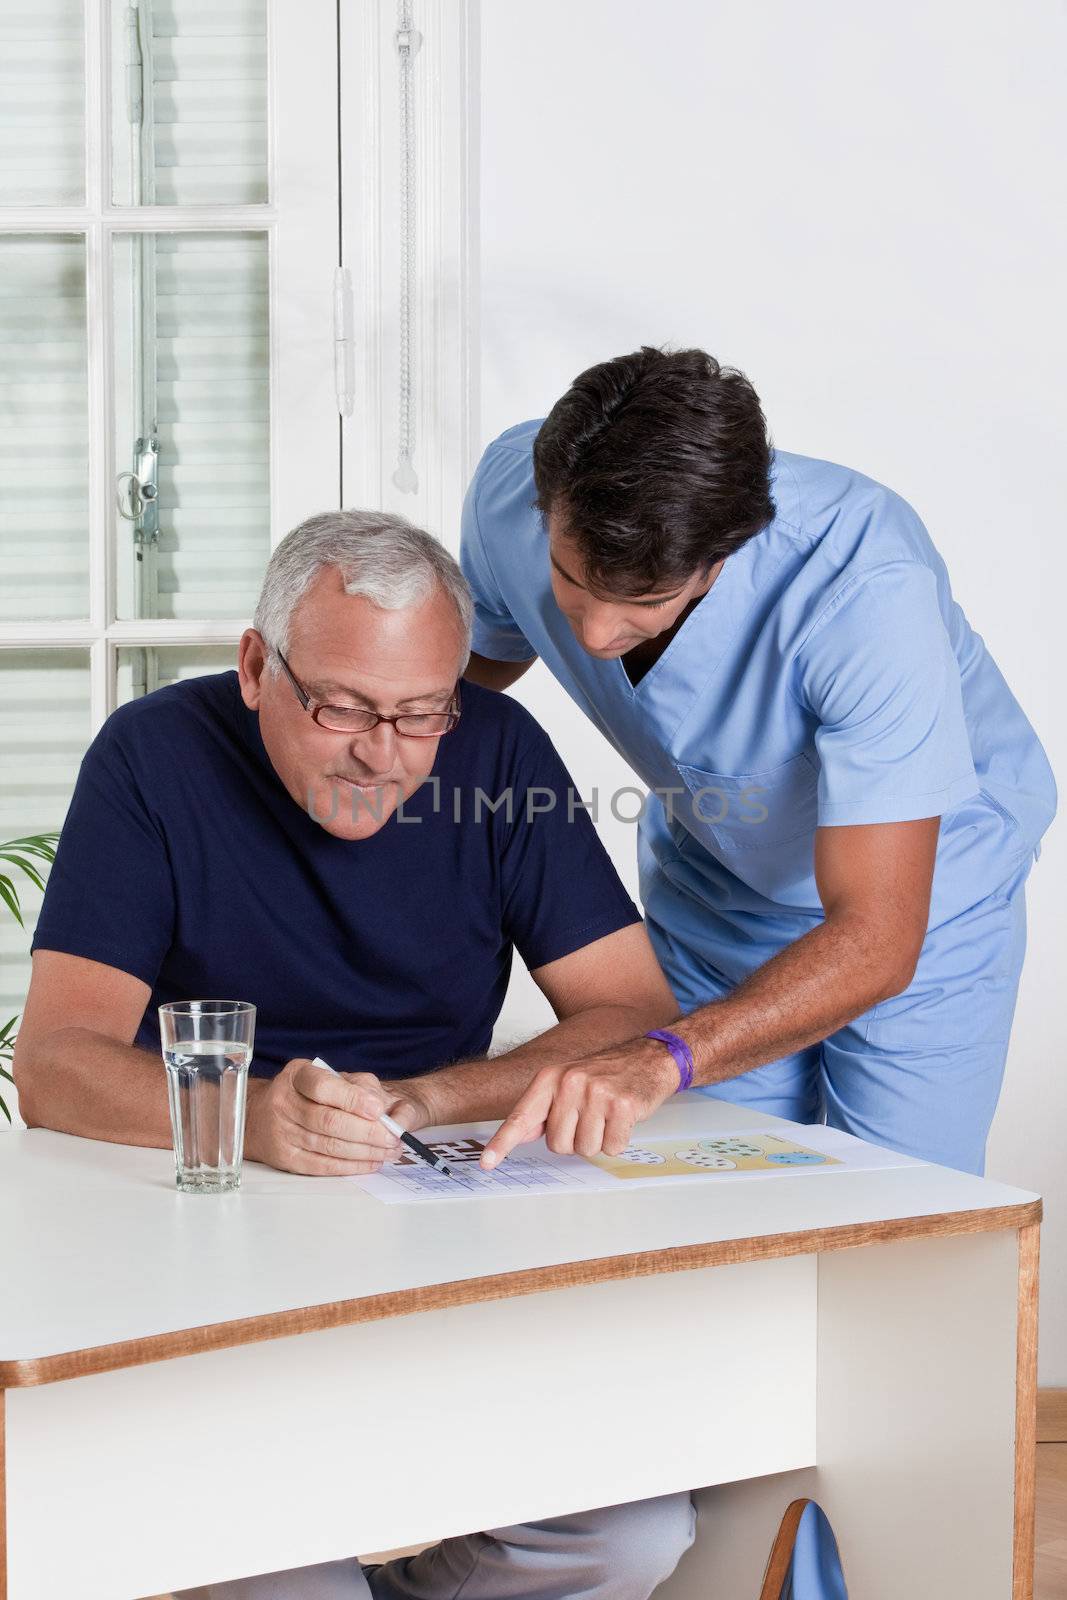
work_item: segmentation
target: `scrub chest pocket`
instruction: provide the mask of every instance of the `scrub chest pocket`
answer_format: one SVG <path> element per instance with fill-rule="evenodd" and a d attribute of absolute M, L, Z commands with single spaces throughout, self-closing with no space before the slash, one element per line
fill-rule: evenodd
<path fill-rule="evenodd" d="M 803 752 L 782 765 L 756 772 L 730 774 L 679 764 L 678 771 L 689 792 L 678 798 L 678 819 L 695 840 L 717 857 L 734 875 L 771 899 L 791 900 L 790 892 L 812 877 L 812 842 L 818 822 L 818 763 Z"/>

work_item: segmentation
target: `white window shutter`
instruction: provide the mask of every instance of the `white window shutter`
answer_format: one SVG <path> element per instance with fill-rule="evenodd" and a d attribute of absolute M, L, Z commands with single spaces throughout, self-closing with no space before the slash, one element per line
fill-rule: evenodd
<path fill-rule="evenodd" d="M 84 618 L 88 605 L 88 429 L 85 247 L 80 236 L 0 234 L 0 621 Z"/>
<path fill-rule="evenodd" d="M 82 0 L 5 0 L 0 9 L 0 205 L 69 205 L 84 202 L 84 25 Z"/>

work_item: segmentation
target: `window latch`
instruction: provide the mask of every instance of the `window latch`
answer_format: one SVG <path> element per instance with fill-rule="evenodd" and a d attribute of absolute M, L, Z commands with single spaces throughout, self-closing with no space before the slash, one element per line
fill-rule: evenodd
<path fill-rule="evenodd" d="M 116 479 L 117 505 L 120 516 L 134 524 L 134 542 L 137 547 L 157 543 L 159 532 L 159 486 L 158 481 L 159 441 L 155 434 L 137 439 L 134 448 L 134 470 L 120 473 Z"/>

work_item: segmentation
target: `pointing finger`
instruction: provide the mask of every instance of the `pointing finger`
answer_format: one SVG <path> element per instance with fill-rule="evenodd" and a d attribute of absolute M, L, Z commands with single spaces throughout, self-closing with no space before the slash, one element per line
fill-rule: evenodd
<path fill-rule="evenodd" d="M 507 1157 L 517 1145 L 537 1139 L 543 1134 L 554 1095 L 554 1081 L 546 1079 L 542 1083 L 535 1079 L 486 1146 L 480 1159 L 480 1166 L 485 1170 L 491 1170 Z"/>

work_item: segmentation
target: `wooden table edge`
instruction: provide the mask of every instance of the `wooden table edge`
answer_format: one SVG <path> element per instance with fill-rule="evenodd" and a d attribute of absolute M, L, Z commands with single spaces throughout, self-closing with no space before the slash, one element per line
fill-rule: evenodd
<path fill-rule="evenodd" d="M 987 1209 L 943 1213 L 677 1247 L 563 1263 L 385 1293 L 190 1328 L 43 1357 L 0 1361 L 0 1391 L 39 1385 L 272 1339 L 412 1314 L 602 1282 L 806 1254 L 815 1254 L 894 1241 L 1038 1227 L 1042 1216 L 1041 1198 Z"/>

